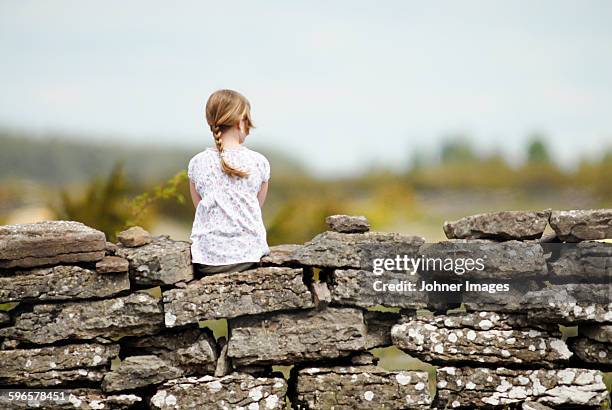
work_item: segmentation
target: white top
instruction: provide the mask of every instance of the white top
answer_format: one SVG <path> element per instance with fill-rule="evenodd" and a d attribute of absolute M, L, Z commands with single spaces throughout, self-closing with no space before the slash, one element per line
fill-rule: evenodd
<path fill-rule="evenodd" d="M 249 172 L 248 177 L 238 178 L 227 175 L 221 169 L 219 153 L 214 148 L 209 148 L 195 155 L 190 161 L 188 167 L 188 175 L 202 199 L 197 206 L 190 239 L 191 243 L 192 262 L 210 265 L 222 265 L 247 262 L 258 262 L 263 255 L 269 253 L 266 237 L 266 233 L 257 196 L 263 182 L 269 181 L 270 175 L 270 166 L 268 160 L 262 155 L 243 146 L 223 150 L 224 158 L 231 167 Z"/>

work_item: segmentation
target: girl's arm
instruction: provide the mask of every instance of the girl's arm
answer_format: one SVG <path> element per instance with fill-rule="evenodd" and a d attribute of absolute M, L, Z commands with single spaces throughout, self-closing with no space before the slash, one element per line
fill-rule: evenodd
<path fill-rule="evenodd" d="M 197 208 L 198 205 L 201 200 L 201 197 L 197 191 L 193 182 L 190 179 L 189 183 L 191 198 L 193 202 L 195 208 Z"/>
<path fill-rule="evenodd" d="M 263 207 L 266 197 L 268 189 L 268 183 L 267 181 L 262 183 L 261 187 L 257 195 L 258 201 L 261 209 Z"/>

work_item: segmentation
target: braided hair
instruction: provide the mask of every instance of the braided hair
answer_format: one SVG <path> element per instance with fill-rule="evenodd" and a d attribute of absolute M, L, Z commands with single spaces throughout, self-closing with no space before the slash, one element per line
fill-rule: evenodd
<path fill-rule="evenodd" d="M 217 150 L 219 154 L 221 167 L 223 172 L 233 177 L 244 177 L 248 176 L 248 172 L 232 167 L 225 158 L 224 153 L 223 141 L 221 137 L 224 131 L 234 126 L 244 119 L 246 124 L 247 134 L 253 126 L 250 115 L 250 103 L 243 95 L 235 91 L 225 89 L 214 92 L 209 98 L 206 105 L 206 118 L 211 130 Z"/>

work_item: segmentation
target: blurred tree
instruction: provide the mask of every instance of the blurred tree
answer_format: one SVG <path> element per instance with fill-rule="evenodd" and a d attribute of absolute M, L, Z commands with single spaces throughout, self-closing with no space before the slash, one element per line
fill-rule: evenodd
<path fill-rule="evenodd" d="M 104 232 L 109 240 L 114 241 L 118 232 L 125 226 L 125 222 L 130 218 L 130 210 L 124 205 L 128 190 L 122 162 L 117 162 L 106 180 L 99 177 L 92 179 L 81 196 L 74 198 L 65 190 L 60 191 L 60 206 L 49 205 L 57 218 L 61 219 L 78 221 Z"/>
<path fill-rule="evenodd" d="M 466 138 L 458 136 L 447 140 L 442 144 L 440 152 L 440 159 L 443 164 L 473 162 L 478 160 L 478 156 L 474 151 L 470 143 Z"/>
<path fill-rule="evenodd" d="M 528 163 L 550 163 L 551 161 L 549 151 L 546 145 L 544 135 L 539 134 L 532 135 L 528 144 L 527 151 L 527 159 Z"/>

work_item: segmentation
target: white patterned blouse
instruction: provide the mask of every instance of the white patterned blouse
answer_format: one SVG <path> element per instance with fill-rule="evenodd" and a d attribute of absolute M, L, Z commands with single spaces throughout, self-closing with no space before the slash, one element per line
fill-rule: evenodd
<path fill-rule="evenodd" d="M 192 242 L 191 248 L 192 262 L 214 266 L 247 262 L 258 262 L 263 255 L 269 253 L 266 237 L 266 233 L 257 196 L 263 182 L 269 181 L 270 175 L 270 166 L 268 161 L 263 155 L 243 146 L 224 150 L 224 157 L 231 166 L 249 173 L 248 177 L 238 178 L 229 176 L 222 171 L 218 151 L 212 148 L 208 148 L 194 156 L 190 161 L 188 167 L 188 175 L 202 199 L 196 209 L 190 238 Z"/>

